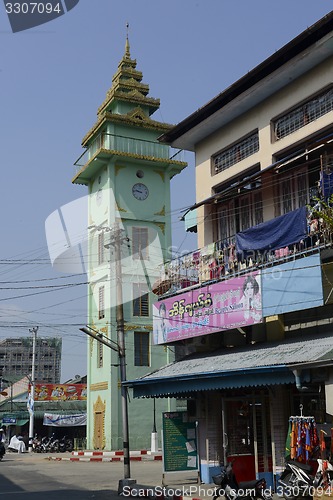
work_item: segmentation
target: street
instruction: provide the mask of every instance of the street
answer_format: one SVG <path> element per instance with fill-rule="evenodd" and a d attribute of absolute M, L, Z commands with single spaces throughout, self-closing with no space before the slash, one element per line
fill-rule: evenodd
<path fill-rule="evenodd" d="M 49 500 L 58 500 L 60 495 L 63 500 L 81 499 L 80 500 L 92 499 L 96 500 L 119 499 L 117 492 L 119 479 L 123 478 L 124 469 L 123 462 L 76 462 L 48 459 L 49 455 L 39 454 L 23 454 L 7 453 L 0 465 L 0 499 Z M 162 461 L 133 461 L 131 465 L 131 476 L 138 484 L 150 486 L 158 486 L 162 484 Z M 178 487 L 185 482 L 189 485 L 195 485 L 193 478 L 186 479 L 186 474 L 181 476 L 173 475 L 172 480 L 174 486 Z M 71 456 L 59 454 L 57 458 L 63 456 Z"/>
<path fill-rule="evenodd" d="M 7 453 L 0 465 L 0 479 L 1 483 L 0 498 L 5 498 L 30 500 L 52 500 L 59 499 L 59 494 L 63 500 L 77 499 L 84 500 L 93 498 L 97 500 L 102 499 L 119 498 L 117 494 L 118 482 L 123 476 L 123 462 L 97 462 L 72 462 L 60 460 L 48 460 L 48 455 L 38 454 L 21 454 Z M 140 481 L 150 485 L 154 485 L 154 478 L 160 485 L 162 476 L 162 464 L 157 462 L 140 462 L 131 464 L 131 474 L 134 478 L 137 473 Z"/>

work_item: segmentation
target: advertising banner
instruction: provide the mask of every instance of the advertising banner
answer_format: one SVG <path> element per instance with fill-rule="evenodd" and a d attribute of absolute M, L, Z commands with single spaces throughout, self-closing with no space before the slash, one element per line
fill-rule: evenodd
<path fill-rule="evenodd" d="M 35 386 L 35 392 L 34 401 L 55 401 L 78 400 L 87 400 L 87 384 L 40 384 L 36 383 Z"/>
<path fill-rule="evenodd" d="M 153 338 L 155 344 L 161 344 L 235 328 L 256 324 L 262 322 L 261 285 L 261 279 L 260 270 L 246 275 L 233 278 L 189 291 L 183 293 L 158 302 L 153 305 Z"/>
<path fill-rule="evenodd" d="M 66 427 L 79 426 L 86 425 L 86 414 L 65 415 L 45 413 L 43 421 L 43 425 L 47 426 L 60 427 Z"/>

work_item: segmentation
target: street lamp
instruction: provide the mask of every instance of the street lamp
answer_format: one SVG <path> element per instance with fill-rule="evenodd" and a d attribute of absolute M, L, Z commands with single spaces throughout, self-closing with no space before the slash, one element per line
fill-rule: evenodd
<path fill-rule="evenodd" d="M 118 492 L 122 492 L 124 486 L 136 483 L 136 481 L 130 478 L 130 464 L 129 443 L 128 420 L 128 414 L 127 395 L 126 388 L 123 383 L 126 381 L 126 374 L 125 353 L 124 344 L 121 348 L 121 344 L 113 342 L 106 337 L 90 327 L 88 326 L 79 329 L 81 331 L 111 349 L 118 353 L 120 370 L 122 404 L 122 415 L 123 437 L 124 467 L 124 479 L 119 481 Z M 117 327 L 118 339 L 119 341 L 119 331 Z"/>

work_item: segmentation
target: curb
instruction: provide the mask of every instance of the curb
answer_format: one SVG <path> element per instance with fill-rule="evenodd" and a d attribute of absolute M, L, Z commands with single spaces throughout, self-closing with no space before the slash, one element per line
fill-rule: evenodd
<path fill-rule="evenodd" d="M 73 451 L 71 456 L 50 456 L 45 458 L 49 460 L 60 461 L 83 462 L 122 462 L 124 459 L 124 455 L 123 451 Z M 141 450 L 137 451 L 130 452 L 130 461 L 162 461 L 162 453 L 153 453 L 147 450 Z"/>

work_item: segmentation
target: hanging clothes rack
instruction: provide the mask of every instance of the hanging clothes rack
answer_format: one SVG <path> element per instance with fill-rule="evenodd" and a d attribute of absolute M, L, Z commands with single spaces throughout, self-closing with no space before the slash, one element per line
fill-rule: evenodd
<path fill-rule="evenodd" d="M 303 416 L 303 405 L 300 405 L 300 415 L 292 416 L 289 417 L 288 444 L 290 438 L 290 447 L 286 446 L 286 450 L 290 451 L 290 458 L 295 459 L 301 462 L 308 462 L 312 457 L 314 453 L 318 450 L 319 442 L 319 438 L 316 424 L 314 416 Z"/>

